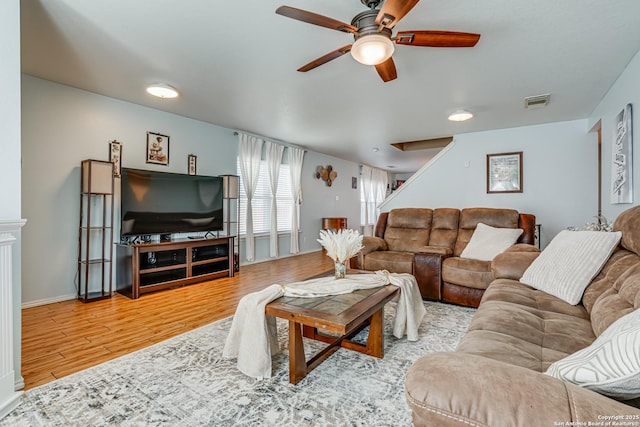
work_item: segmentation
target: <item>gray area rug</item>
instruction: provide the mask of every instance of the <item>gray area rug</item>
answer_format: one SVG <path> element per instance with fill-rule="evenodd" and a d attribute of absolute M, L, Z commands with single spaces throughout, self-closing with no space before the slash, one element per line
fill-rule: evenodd
<path fill-rule="evenodd" d="M 274 377 L 264 380 L 254 380 L 237 371 L 234 360 L 222 360 L 220 356 L 232 318 L 221 320 L 128 355 L 27 391 L 17 409 L 0 421 L 0 426 L 294 426 L 411 426 L 411 413 L 404 398 L 404 376 L 410 365 L 424 353 L 453 350 L 466 330 L 476 310 L 426 301 L 427 314 L 420 327 L 420 340 L 416 342 L 395 339 L 391 334 L 391 317 L 395 309 L 394 302 L 385 306 L 385 356 L 379 359 L 343 349 L 339 350 L 295 386 L 288 383 L 287 322 L 277 320 L 282 354 L 273 358 Z M 324 345 L 304 339 L 307 357 Z"/>

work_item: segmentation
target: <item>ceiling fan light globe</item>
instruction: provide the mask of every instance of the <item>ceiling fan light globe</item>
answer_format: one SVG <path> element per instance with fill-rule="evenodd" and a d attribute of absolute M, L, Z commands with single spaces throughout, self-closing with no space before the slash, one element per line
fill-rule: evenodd
<path fill-rule="evenodd" d="M 377 65 L 384 62 L 392 56 L 395 48 L 393 42 L 386 36 L 379 34 L 372 34 L 370 35 L 362 36 L 353 43 L 351 50 L 352 55 L 355 60 L 365 65 Z"/>

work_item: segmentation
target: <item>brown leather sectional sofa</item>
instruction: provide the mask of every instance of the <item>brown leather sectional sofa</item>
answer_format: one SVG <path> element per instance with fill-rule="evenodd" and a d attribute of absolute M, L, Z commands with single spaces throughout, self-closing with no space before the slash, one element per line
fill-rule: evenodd
<path fill-rule="evenodd" d="M 460 210 L 453 208 L 403 208 L 393 210 L 381 214 L 376 225 L 374 236 L 364 236 L 363 241 L 364 248 L 351 263 L 351 267 L 369 271 L 384 270 L 399 273 L 409 273 L 415 276 L 424 299 L 443 301 L 468 306 L 477 307 L 485 290 L 494 278 L 491 268 L 491 262 L 459 257 L 470 240 L 478 223 L 501 228 L 520 228 L 524 230 L 518 241 L 523 244 L 520 250 L 538 251 L 533 245 L 535 241 L 535 216 L 510 209 L 484 208 L 468 208 Z"/>
<path fill-rule="evenodd" d="M 495 258 L 493 263 L 495 279 L 488 288 L 466 334 L 454 352 L 428 354 L 415 362 L 407 372 L 405 385 L 407 400 L 413 412 L 415 426 L 562 426 L 613 425 L 639 425 L 640 418 L 639 402 L 618 401 L 598 393 L 544 374 L 552 363 L 588 346 L 614 321 L 640 307 L 640 205 L 623 212 L 614 223 L 614 231 L 622 231 L 622 239 L 618 248 L 586 289 L 579 305 L 571 305 L 551 295 L 523 284 L 518 280 L 538 254 L 507 251 Z"/>

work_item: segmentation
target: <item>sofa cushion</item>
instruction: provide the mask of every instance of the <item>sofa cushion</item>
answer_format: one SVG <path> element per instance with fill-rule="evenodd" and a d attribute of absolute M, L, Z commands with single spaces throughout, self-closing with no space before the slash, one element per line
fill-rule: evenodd
<path fill-rule="evenodd" d="M 453 250 L 458 233 L 460 210 L 453 208 L 438 208 L 433 211 L 433 216 L 432 225 L 429 243 L 429 246 L 445 247 Z"/>
<path fill-rule="evenodd" d="M 508 209 L 486 208 L 467 208 L 460 211 L 460 220 L 458 233 L 454 248 L 454 255 L 459 257 L 462 252 L 471 238 L 478 223 L 483 223 L 492 227 L 509 228 L 518 228 L 519 213 L 515 210 Z"/>
<path fill-rule="evenodd" d="M 603 333 L 611 324 L 624 315 L 640 307 L 640 257 L 627 251 L 619 251 L 620 255 L 615 256 L 607 265 L 612 267 L 607 269 L 605 274 L 597 276 L 601 279 L 594 282 L 588 288 L 588 292 L 594 287 L 598 287 L 604 282 L 607 286 L 600 294 L 593 304 L 591 311 L 592 328 L 597 336 Z M 619 268 L 625 266 L 624 271 Z M 586 292 L 583 301 L 587 298 Z M 628 256 L 620 256 L 626 254 Z"/>
<path fill-rule="evenodd" d="M 626 210 L 619 215 L 616 219 L 613 227 L 613 231 L 621 231 L 622 233 L 621 246 L 628 250 L 637 254 L 640 254 L 640 206 L 636 206 Z"/>
<path fill-rule="evenodd" d="M 406 208 L 404 209 L 394 209 L 389 213 L 387 221 L 387 226 L 385 230 L 384 239 L 387 243 L 389 250 L 394 251 L 417 252 L 422 247 L 428 244 L 430 235 L 433 211 L 431 209 L 413 208 Z"/>
<path fill-rule="evenodd" d="M 640 397 L 640 310 L 634 310 L 617 320 L 608 328 L 589 346 L 575 353 L 552 364 L 546 373 L 560 379 L 621 400 L 626 400 Z"/>
<path fill-rule="evenodd" d="M 557 298 L 513 280 L 505 279 L 496 279 L 487 290 L 467 332 L 458 346 L 457 351 L 488 357 L 492 359 L 538 371 L 543 372 L 554 362 L 571 354 L 591 344 L 595 338 L 589 320 L 589 316 L 584 307 L 569 305 Z"/>
<path fill-rule="evenodd" d="M 365 257 L 364 264 L 364 269 L 370 271 L 387 270 L 396 273 L 407 273 L 412 274 L 414 253 L 408 252 L 386 251 L 379 251 L 377 252 L 372 252 Z"/>
<path fill-rule="evenodd" d="M 445 282 L 470 288 L 481 289 L 485 290 L 494 278 L 491 268 L 491 262 L 472 259 L 467 259 L 456 257 L 451 257 L 444 259 L 442 266 L 442 280 Z"/>
<path fill-rule="evenodd" d="M 510 366 L 495 360 L 457 352 L 437 352 L 428 354 L 417 360 L 407 371 L 405 385 L 407 401 L 413 412 L 413 425 L 417 427 L 469 427 L 566 426 L 609 425 L 632 425 L 640 411 L 630 406 L 580 387 L 569 384 L 552 377 L 516 366 Z M 602 421 L 615 414 L 624 414 L 616 421 Z"/>
<path fill-rule="evenodd" d="M 491 261 L 498 255 L 514 244 L 523 232 L 523 229 L 499 228 L 489 226 L 483 223 L 478 223 L 470 241 L 462 252 L 460 257 L 485 261 Z"/>
<path fill-rule="evenodd" d="M 574 305 L 579 303 L 586 288 L 606 263 L 621 238 L 621 232 L 579 231 L 562 230 L 527 269 L 520 281 L 557 297 L 569 303 Z"/>

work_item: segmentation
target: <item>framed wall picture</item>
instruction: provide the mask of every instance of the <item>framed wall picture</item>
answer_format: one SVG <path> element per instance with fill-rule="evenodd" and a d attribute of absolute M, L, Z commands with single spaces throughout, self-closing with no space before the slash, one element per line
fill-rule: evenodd
<path fill-rule="evenodd" d="M 616 117 L 615 128 L 613 138 L 611 172 L 611 204 L 633 203 L 633 179 L 632 134 L 632 104 L 627 104 L 623 110 Z"/>
<path fill-rule="evenodd" d="M 188 158 L 188 174 L 191 175 L 196 175 L 197 173 L 197 156 L 189 153 Z"/>
<path fill-rule="evenodd" d="M 121 177 L 121 159 L 122 147 L 120 142 L 115 140 L 109 142 L 109 159 L 113 164 L 113 176 L 117 178 Z"/>
<path fill-rule="evenodd" d="M 523 193 L 523 173 L 522 166 L 523 152 L 513 152 L 509 153 L 487 154 L 486 159 L 486 173 L 487 193 Z"/>
<path fill-rule="evenodd" d="M 169 165 L 169 147 L 170 137 L 168 136 L 153 132 L 147 132 L 147 148 L 146 163 L 165 165 Z"/>

